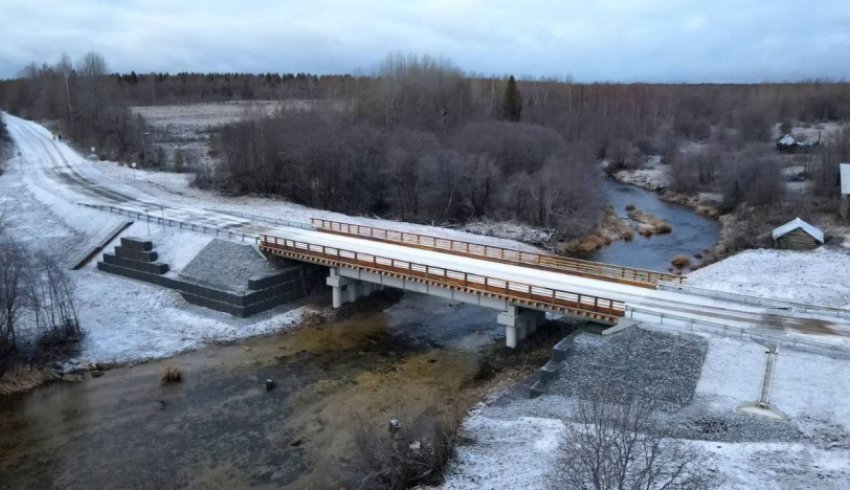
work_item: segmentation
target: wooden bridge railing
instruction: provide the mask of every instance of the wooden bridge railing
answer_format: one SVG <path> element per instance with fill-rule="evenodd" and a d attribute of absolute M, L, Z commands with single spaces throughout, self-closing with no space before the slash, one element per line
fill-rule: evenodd
<path fill-rule="evenodd" d="M 684 276 L 628 267 L 607 264 L 553 255 L 522 251 L 401 231 L 315 218 L 311 218 L 311 223 L 317 230 L 327 232 L 399 244 L 460 255 L 486 259 L 567 273 L 584 277 L 606 280 L 654 289 L 659 281 L 684 284 Z"/>
<path fill-rule="evenodd" d="M 344 266 L 390 274 L 436 285 L 494 296 L 513 301 L 519 304 L 534 305 L 555 311 L 577 315 L 612 324 L 625 314 L 625 303 L 589 295 L 542 287 L 444 268 L 395 259 L 275 236 L 261 235 L 257 243 L 261 249 L 269 253 L 334 267 Z"/>

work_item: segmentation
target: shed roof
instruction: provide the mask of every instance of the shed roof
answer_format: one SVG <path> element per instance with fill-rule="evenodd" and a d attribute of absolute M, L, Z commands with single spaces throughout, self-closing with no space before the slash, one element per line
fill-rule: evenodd
<path fill-rule="evenodd" d="M 772 235 L 774 240 L 798 229 L 801 229 L 823 245 L 824 241 L 824 236 L 823 231 L 797 217 L 793 220 L 773 230 Z"/>
<path fill-rule="evenodd" d="M 841 194 L 846 195 L 850 194 L 850 163 L 840 163 L 841 190 Z"/>
<path fill-rule="evenodd" d="M 781 145 L 788 146 L 792 146 L 797 144 L 796 140 L 793 136 L 789 134 L 785 134 L 785 135 L 780 138 L 779 138 L 777 142 Z"/>

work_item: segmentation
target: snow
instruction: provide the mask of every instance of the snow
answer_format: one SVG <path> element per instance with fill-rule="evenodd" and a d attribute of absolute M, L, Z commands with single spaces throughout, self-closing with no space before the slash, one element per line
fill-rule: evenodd
<path fill-rule="evenodd" d="M 506 489 L 511 488 L 539 489 L 551 488 L 547 483 L 547 472 L 553 464 L 559 437 L 564 431 L 564 422 L 557 420 L 535 417 L 520 417 L 510 420 L 501 420 L 474 413 L 464 425 L 463 430 L 474 435 L 475 444 L 462 446 L 458 449 L 444 489 Z"/>
<path fill-rule="evenodd" d="M 186 350 L 196 349 L 209 342 L 229 341 L 252 336 L 277 332 L 295 326 L 310 309 L 301 307 L 286 311 L 286 306 L 246 319 L 241 319 L 186 303 L 178 293 L 145 283 L 103 273 L 88 268 L 73 274 L 79 320 L 86 334 L 83 343 L 82 358 L 94 362 L 130 362 L 171 356 Z"/>
<path fill-rule="evenodd" d="M 817 355 L 786 350 L 780 350 L 775 367 L 775 377 L 771 387 L 771 402 L 785 414 L 792 418 L 798 419 L 809 417 L 843 426 L 845 431 L 850 431 L 850 413 L 848 407 L 850 395 L 850 362 Z"/>
<path fill-rule="evenodd" d="M 78 315 L 85 334 L 80 358 L 94 362 L 131 362 L 171 356 L 185 350 L 198 348 L 209 342 L 227 341 L 279 331 L 296 325 L 310 309 L 303 307 L 281 307 L 247 319 L 238 318 L 187 304 L 178 293 L 144 283 L 100 272 L 95 267 L 97 257 L 82 269 L 68 273 L 75 287 Z M 0 208 L 5 209 L 10 233 L 33 250 L 55 253 L 60 250 L 60 258 L 66 259 L 76 254 L 63 252 L 81 250 L 99 240 L 105 232 L 113 228 L 125 218 L 76 205 L 77 195 L 45 171 L 44 154 L 37 143 L 22 134 L 19 126 L 10 123 L 10 128 L 23 154 L 20 165 L 14 160 L 0 179 Z M 172 228 L 163 228 L 153 223 L 137 222 L 124 232 L 124 236 L 150 237 L 162 261 L 167 263 L 178 273 L 213 237 Z M 21 330 L 21 337 L 29 337 L 33 332 Z M 112 252 L 114 241 L 103 252 Z"/>
<path fill-rule="evenodd" d="M 660 156 L 650 156 L 644 168 L 620 170 L 613 176 L 619 181 L 640 187 L 650 191 L 655 191 L 667 188 L 670 182 L 670 175 L 669 166 L 662 165 Z"/>
<path fill-rule="evenodd" d="M 549 240 L 551 233 L 544 229 L 518 223 L 502 222 L 477 221 L 465 224 L 463 230 L 479 235 L 498 237 L 523 242 L 540 243 L 544 243 Z"/>
<path fill-rule="evenodd" d="M 820 243 L 824 244 L 824 236 L 823 231 L 797 217 L 791 221 L 774 229 L 772 233 L 772 238 L 775 240 L 792 232 L 798 229 L 801 229 L 814 238 Z"/>
<path fill-rule="evenodd" d="M 732 411 L 745 402 L 754 402 L 759 398 L 766 362 L 765 346 L 750 342 L 745 343 L 725 338 L 709 337 L 709 348 L 703 366 L 703 373 L 696 387 L 695 396 L 706 402 L 711 409 L 716 410 Z"/>
<path fill-rule="evenodd" d="M 17 237 L 34 249 L 57 253 L 66 259 L 101 239 L 106 232 L 129 218 L 82 206 L 77 203 L 106 204 L 153 216 L 201 224 L 213 229 L 240 231 L 253 236 L 258 228 L 249 229 L 250 221 L 225 214 L 229 211 L 307 222 L 312 217 L 340 220 L 477 242 L 506 248 L 531 250 L 535 248 L 510 240 L 473 235 L 462 231 L 422 225 L 398 223 L 321 211 L 266 197 L 228 197 L 190 188 L 188 175 L 135 170 L 110 162 L 94 162 L 80 156 L 65 144 L 53 140 L 49 131 L 37 124 L 4 114 L 4 119 L 22 157 L 13 159 L 0 180 L 0 205 L 8 210 L 11 228 Z M 86 334 L 81 357 L 88 360 L 130 362 L 173 355 L 184 350 L 198 348 L 207 342 L 226 341 L 278 331 L 295 325 L 307 310 L 301 307 L 287 312 L 285 306 L 244 320 L 188 304 L 177 293 L 144 283 L 99 272 L 94 265 L 102 253 L 82 269 L 70 273 L 78 295 L 79 317 Z M 213 236 L 138 221 L 122 234 L 151 238 L 162 262 L 169 263 L 171 275 L 178 274 L 210 240 Z M 112 194 L 106 196 L 78 183 L 83 178 Z M 123 196 L 119 202 L 107 196 L 118 194 Z M 114 241 L 103 252 L 112 252 Z"/>
<path fill-rule="evenodd" d="M 787 134 L 778 140 L 778 143 L 782 145 L 789 146 L 796 145 L 796 141 L 793 136 L 789 135 L 791 134 Z"/>
<path fill-rule="evenodd" d="M 298 99 L 292 100 L 267 100 L 233 101 L 210 103 L 201 103 L 186 105 L 170 105 L 136 106 L 130 109 L 133 114 L 141 115 L 146 122 L 157 128 L 182 128 L 190 130 L 201 130 L 211 126 L 216 126 L 234 122 L 247 118 L 255 118 L 261 116 L 269 116 L 280 110 L 288 110 L 303 111 L 337 107 L 341 103 L 333 101 Z"/>
<path fill-rule="evenodd" d="M 809 251 L 761 249 L 745 251 L 716 263 L 689 273 L 688 284 L 697 287 L 727 292 L 760 296 L 780 300 L 839 308 L 850 308 L 850 250 L 824 247 Z"/>
<path fill-rule="evenodd" d="M 750 439 L 722 442 L 710 440 L 681 440 L 697 450 L 699 464 L 711 474 L 720 489 L 769 490 L 791 488 L 845 489 L 850 473 L 850 430 L 846 408 L 850 385 L 846 374 L 850 368 L 850 360 L 842 360 L 785 349 L 779 353 L 771 391 L 771 403 L 788 417 L 787 421 L 758 420 L 767 427 L 780 423 L 799 428 L 800 435 L 792 440 Z M 470 440 L 460 446 L 447 474 L 446 489 L 508 488 L 541 489 L 553 488 L 546 478 L 552 473 L 558 438 L 564 433 L 563 408 L 571 400 L 555 394 L 547 394 L 534 400 L 500 396 L 481 404 L 471 412 L 463 427 L 463 433 Z M 739 406 L 753 402 L 759 395 L 765 367 L 765 347 L 755 342 L 705 335 L 709 346 L 692 403 L 682 409 L 683 413 L 718 417 L 731 416 Z"/>

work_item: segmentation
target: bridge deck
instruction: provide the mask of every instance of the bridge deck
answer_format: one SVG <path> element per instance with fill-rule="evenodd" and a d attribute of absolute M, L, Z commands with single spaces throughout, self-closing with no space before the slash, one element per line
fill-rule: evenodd
<path fill-rule="evenodd" d="M 299 240 L 262 234 L 259 240 L 260 248 L 269 253 L 290 258 L 337 267 L 348 267 L 401 277 L 438 286 L 496 297 L 534 308 L 576 315 L 611 324 L 616 323 L 618 318 L 624 316 L 626 306 L 623 302 L 591 295 L 496 278 L 484 275 L 392 258 Z"/>
<path fill-rule="evenodd" d="M 436 237 L 408 232 L 316 218 L 311 218 L 311 224 L 318 230 L 342 235 L 391 243 L 448 253 L 532 267 L 575 275 L 654 289 L 659 281 L 684 284 L 684 276 L 628 267 L 600 263 L 548 254 L 515 250 L 475 243 Z"/>

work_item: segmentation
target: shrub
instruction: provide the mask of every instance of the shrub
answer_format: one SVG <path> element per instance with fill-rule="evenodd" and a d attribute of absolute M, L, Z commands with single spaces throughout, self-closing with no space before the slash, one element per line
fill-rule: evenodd
<path fill-rule="evenodd" d="M 458 439 L 462 418 L 459 410 L 449 409 L 445 415 L 434 417 L 421 417 L 413 421 L 401 419 L 396 431 L 388 431 L 384 422 L 370 423 L 364 420 L 356 420 L 353 425 L 354 447 L 352 456 L 353 470 L 361 483 L 360 489 L 405 489 L 421 485 L 436 485 L 442 482 L 445 470 L 454 452 L 454 447 Z"/>
<path fill-rule="evenodd" d="M 180 369 L 173 366 L 168 366 L 161 372 L 161 380 L 163 384 L 167 384 L 178 383 L 182 381 L 182 373 Z"/>
<path fill-rule="evenodd" d="M 683 254 L 678 254 L 671 260 L 671 264 L 676 268 L 681 269 L 690 266 L 690 261 L 689 257 Z"/>

